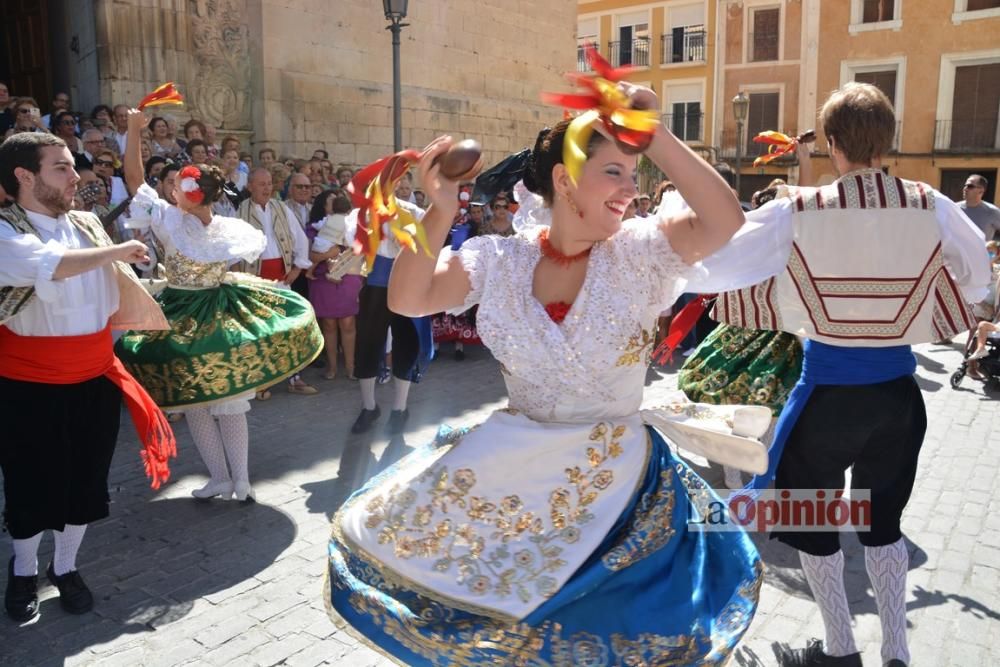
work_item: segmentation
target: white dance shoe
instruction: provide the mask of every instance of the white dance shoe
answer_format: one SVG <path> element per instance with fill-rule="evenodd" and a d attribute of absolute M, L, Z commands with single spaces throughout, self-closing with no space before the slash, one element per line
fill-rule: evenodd
<path fill-rule="evenodd" d="M 203 487 L 191 491 L 191 495 L 195 498 L 201 500 L 206 500 L 216 497 L 220 497 L 225 500 L 229 499 L 233 495 L 234 489 L 234 484 L 231 480 L 219 481 L 211 481 Z"/>
<path fill-rule="evenodd" d="M 236 481 L 233 486 L 234 495 L 236 500 L 245 503 L 251 503 L 255 502 L 254 493 L 249 481 Z"/>

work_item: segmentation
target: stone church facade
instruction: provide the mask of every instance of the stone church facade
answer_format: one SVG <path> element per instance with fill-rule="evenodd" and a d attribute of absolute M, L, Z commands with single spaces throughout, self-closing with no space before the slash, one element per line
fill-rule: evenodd
<path fill-rule="evenodd" d="M 391 35 L 378 0 L 48 0 L 53 59 L 51 89 L 69 89 L 81 111 L 99 102 L 133 104 L 159 83 L 174 80 L 188 100 L 185 108 L 169 111 L 182 122 L 191 114 L 219 127 L 218 135 L 235 134 L 255 151 L 267 146 L 283 154 L 310 156 L 315 148 L 326 148 L 335 162 L 360 166 L 392 151 L 393 133 Z M 562 117 L 559 110 L 540 105 L 539 92 L 566 87 L 561 74 L 575 68 L 576 1 L 554 0 L 543 3 L 514 0 L 412 0 L 402 37 L 402 122 L 404 146 L 419 148 L 442 132 L 481 140 L 488 164 L 533 143 L 539 128 Z"/>

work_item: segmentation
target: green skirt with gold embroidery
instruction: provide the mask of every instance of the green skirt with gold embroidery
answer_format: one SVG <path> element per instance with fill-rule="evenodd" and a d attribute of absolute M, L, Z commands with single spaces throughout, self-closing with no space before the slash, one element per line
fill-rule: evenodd
<path fill-rule="evenodd" d="M 678 387 L 692 401 L 713 404 L 748 404 L 769 407 L 775 416 L 779 415 L 790 392 L 800 377 L 803 353 L 802 346 L 794 335 L 782 332 L 745 329 L 729 325 L 719 325 L 699 346 L 683 365 L 678 376 Z"/>
<path fill-rule="evenodd" d="M 166 288 L 157 298 L 171 326 L 169 331 L 128 331 L 117 343 L 115 351 L 125 366 L 163 408 L 192 407 L 221 402 L 273 384 L 298 372 L 314 360 L 322 350 L 323 339 L 309 301 L 275 283 L 247 277 L 245 281 L 221 284 L 217 287 L 195 290 Z"/>

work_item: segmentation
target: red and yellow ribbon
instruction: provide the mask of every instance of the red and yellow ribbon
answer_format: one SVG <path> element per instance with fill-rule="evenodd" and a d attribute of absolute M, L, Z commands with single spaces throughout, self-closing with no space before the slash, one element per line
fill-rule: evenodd
<path fill-rule="evenodd" d="M 798 139 L 776 131 L 765 131 L 760 133 L 752 140 L 756 143 L 761 143 L 768 144 L 768 153 L 755 159 L 753 166 L 755 167 L 772 162 L 780 157 L 789 153 L 794 152 L 799 143 Z"/>
<path fill-rule="evenodd" d="M 659 123 L 658 114 L 652 110 L 631 108 L 628 96 L 617 85 L 633 68 L 629 67 L 614 68 L 601 56 L 593 45 L 588 43 L 584 46 L 586 56 L 594 74 L 569 73 L 565 76 L 587 92 L 574 94 L 560 93 L 542 93 L 542 100 L 549 104 L 582 111 L 570 124 L 566 131 L 564 142 L 563 160 L 570 178 L 577 183 L 587 157 L 586 148 L 593 130 L 593 123 L 598 120 L 623 151 L 632 154 L 644 151 L 648 146 Z"/>
<path fill-rule="evenodd" d="M 142 99 L 136 107 L 140 110 L 152 106 L 156 106 L 170 104 L 183 104 L 184 100 L 183 96 L 177 90 L 173 82 L 168 82 L 158 87 Z"/>
<path fill-rule="evenodd" d="M 365 255 L 368 268 L 372 267 L 379 246 L 383 239 L 382 228 L 386 222 L 395 240 L 402 246 L 414 252 L 418 252 L 418 246 L 430 257 L 435 257 L 431 252 L 423 226 L 410 211 L 398 204 L 394 191 L 399 181 L 420 158 L 420 154 L 412 150 L 405 150 L 374 162 L 358 172 L 348 186 L 353 205 L 359 209 L 354 247 L 355 253 Z"/>

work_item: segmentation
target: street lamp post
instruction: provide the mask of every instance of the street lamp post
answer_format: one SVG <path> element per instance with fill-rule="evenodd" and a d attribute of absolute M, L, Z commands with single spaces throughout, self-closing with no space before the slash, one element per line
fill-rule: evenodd
<path fill-rule="evenodd" d="M 393 95 L 394 151 L 399 152 L 402 148 L 401 103 L 400 62 L 400 30 L 410 24 L 401 23 L 407 16 L 408 0 L 383 0 L 384 17 L 391 22 L 385 29 L 392 31 L 393 67 Z"/>
<path fill-rule="evenodd" d="M 744 123 L 748 113 L 749 99 L 745 93 L 741 91 L 732 99 L 733 112 L 737 125 L 735 187 L 739 199 L 740 195 L 741 165 L 742 157 L 742 139 Z"/>

